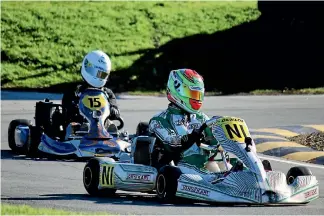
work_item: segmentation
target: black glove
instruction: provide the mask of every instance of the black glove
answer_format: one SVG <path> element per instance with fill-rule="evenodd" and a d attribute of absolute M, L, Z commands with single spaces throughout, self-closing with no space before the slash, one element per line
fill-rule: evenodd
<path fill-rule="evenodd" d="M 202 137 L 203 139 L 203 135 L 201 132 L 200 134 L 198 129 L 194 129 L 191 134 L 186 135 L 182 136 L 181 143 L 183 151 L 189 149 L 195 142 L 199 147 L 201 143 L 201 141 Z"/>
<path fill-rule="evenodd" d="M 120 117 L 120 113 L 118 109 L 118 108 L 112 106 L 110 110 L 110 116 L 114 118 L 119 118 Z"/>

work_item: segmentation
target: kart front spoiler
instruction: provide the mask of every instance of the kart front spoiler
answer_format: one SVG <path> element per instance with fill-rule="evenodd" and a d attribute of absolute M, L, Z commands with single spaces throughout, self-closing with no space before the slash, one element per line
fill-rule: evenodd
<path fill-rule="evenodd" d="M 262 204 L 262 205 L 273 204 L 304 204 L 316 199 L 319 197 L 319 186 L 315 176 L 300 176 L 296 178 L 294 182 L 290 185 L 287 184 L 285 179 L 281 177 L 285 177 L 284 173 L 276 172 L 273 173 L 280 174 L 280 178 L 274 179 L 269 178 L 267 183 L 263 185 L 262 184 L 257 187 L 252 181 L 248 187 L 245 181 L 240 182 L 237 177 L 238 182 L 228 181 L 224 181 L 213 185 L 202 178 L 198 175 L 189 174 L 182 174 L 178 182 L 178 186 L 176 196 L 197 200 L 201 200 L 210 202 L 231 203 Z M 235 179 L 233 178 L 229 180 Z"/>
<path fill-rule="evenodd" d="M 95 140 L 88 143 L 80 142 L 83 140 L 78 139 L 74 140 L 70 140 L 62 142 L 57 141 L 51 138 L 44 133 L 41 138 L 41 141 L 38 148 L 41 152 L 44 152 L 49 154 L 61 156 L 74 155 L 80 158 L 84 157 L 88 157 L 101 156 L 110 157 L 122 153 L 121 147 L 126 148 L 125 142 L 118 140 L 113 140 L 103 141 L 99 140 L 97 141 Z"/>

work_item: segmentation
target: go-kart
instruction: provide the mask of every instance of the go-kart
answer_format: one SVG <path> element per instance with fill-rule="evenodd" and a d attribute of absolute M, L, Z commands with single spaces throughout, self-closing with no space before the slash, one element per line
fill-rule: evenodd
<path fill-rule="evenodd" d="M 132 163 L 122 163 L 109 158 L 103 158 L 94 157 L 86 163 L 83 172 L 83 179 L 84 187 L 90 195 L 99 196 L 113 195 L 117 190 L 144 192 L 156 191 L 157 197 L 161 202 L 173 202 L 179 197 L 212 202 L 258 204 L 305 204 L 319 197 L 319 190 L 318 181 L 307 167 L 292 167 L 286 175 L 279 171 L 273 171 L 270 162 L 266 160 L 261 161 L 256 152 L 256 148 L 245 121 L 240 118 L 225 116 L 215 116 L 200 126 L 200 133 L 207 127 L 211 128 L 213 136 L 219 141 L 218 145 L 212 146 L 202 143 L 199 147 L 210 154 L 204 169 L 199 169 L 194 165 L 180 162 L 176 165 L 168 164 L 158 170 L 150 165 L 152 150 L 156 139 L 152 136 L 139 136 L 133 139 L 131 156 Z M 146 156 L 140 151 L 149 152 Z M 225 154 L 232 155 L 229 159 Z"/>
<path fill-rule="evenodd" d="M 71 123 L 65 128 L 63 128 L 64 120 L 62 105 L 51 102 L 47 99 L 36 103 L 35 116 L 35 126 L 31 121 L 22 119 L 17 119 L 10 122 L 8 130 L 8 136 L 9 146 L 14 152 L 32 157 L 44 155 L 54 156 L 66 158 L 86 158 L 95 156 L 121 157 L 122 154 L 129 154 L 130 150 L 129 136 L 127 131 L 121 131 L 124 125 L 123 119 L 121 118 L 111 120 L 107 118 L 110 114 L 110 106 L 107 98 L 103 92 L 99 89 L 88 88 L 81 94 L 78 106 L 80 114 L 87 120 L 82 123 Z M 119 121 L 119 125 L 115 124 L 114 120 Z"/>

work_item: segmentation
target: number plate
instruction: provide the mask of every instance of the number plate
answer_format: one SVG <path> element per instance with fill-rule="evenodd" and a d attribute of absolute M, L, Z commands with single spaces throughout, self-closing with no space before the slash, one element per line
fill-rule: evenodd
<path fill-rule="evenodd" d="M 216 122 L 222 127 L 224 133 L 228 139 L 242 143 L 246 142 L 245 141 L 245 137 L 251 137 L 247 126 L 244 120 L 239 118 L 227 117 L 219 119 L 220 120 Z"/>
<path fill-rule="evenodd" d="M 104 107 L 106 106 L 107 102 L 106 98 L 101 94 L 100 95 L 94 96 L 88 96 L 90 95 L 85 96 L 82 100 L 82 102 L 84 105 L 86 107 L 92 110 L 99 110 Z"/>

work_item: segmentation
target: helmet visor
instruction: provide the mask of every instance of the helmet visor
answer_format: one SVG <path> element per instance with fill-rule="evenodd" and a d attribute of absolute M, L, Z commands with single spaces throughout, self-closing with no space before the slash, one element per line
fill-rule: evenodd
<path fill-rule="evenodd" d="M 184 86 L 184 89 L 183 87 L 181 92 L 180 90 L 180 94 L 185 97 L 196 100 L 201 101 L 203 101 L 204 97 L 204 89 L 199 87 L 192 87 Z"/>
<path fill-rule="evenodd" d="M 98 70 L 97 73 L 96 77 L 102 79 L 107 79 L 109 75 L 110 74 L 105 71 Z"/>
<path fill-rule="evenodd" d="M 98 67 L 90 65 L 86 65 L 85 68 L 86 72 L 88 73 L 92 76 L 102 79 L 107 79 L 109 75 L 110 74 L 106 71 L 105 71 Z"/>

